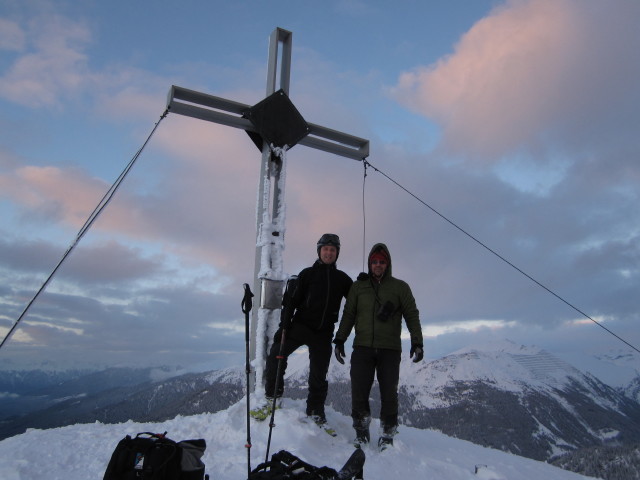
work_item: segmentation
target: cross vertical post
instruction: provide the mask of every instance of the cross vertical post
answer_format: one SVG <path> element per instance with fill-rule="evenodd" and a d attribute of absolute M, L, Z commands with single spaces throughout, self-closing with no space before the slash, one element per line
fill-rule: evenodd
<path fill-rule="evenodd" d="M 254 292 L 259 292 L 258 308 L 253 310 L 250 334 L 250 359 L 266 358 L 269 340 L 267 334 L 268 328 L 259 329 L 258 325 L 264 321 L 267 326 L 277 321 L 276 314 L 280 312 L 282 290 L 285 279 L 281 261 L 284 248 L 284 185 L 281 183 L 284 157 L 274 155 L 268 142 L 263 139 L 261 170 L 258 189 L 258 202 L 256 216 L 256 246 L 254 276 Z M 292 36 L 291 32 L 278 28 L 270 35 L 267 77 L 266 98 L 275 93 L 277 82 L 285 94 L 289 95 Z M 278 79 L 278 65 L 280 45 L 282 43 L 282 54 L 280 58 L 280 74 Z M 264 332 L 265 338 L 258 338 L 258 330 Z M 263 365 L 253 368 L 262 371 Z M 254 390 L 255 384 L 250 386 L 250 391 Z"/>
<path fill-rule="evenodd" d="M 290 82 L 292 43 L 292 33 L 277 27 L 270 35 L 266 94 L 267 98 L 253 106 L 176 86 L 171 87 L 167 100 L 167 108 L 170 112 L 245 130 L 261 151 L 262 157 L 258 189 L 258 202 L 256 214 L 256 241 L 254 279 L 254 292 L 258 297 L 258 308 L 253 309 L 250 328 L 250 359 L 254 368 L 255 377 L 250 378 L 250 390 L 254 390 L 257 382 L 261 381 L 269 342 L 269 327 L 278 322 L 285 280 L 282 263 L 285 236 L 284 219 L 284 176 L 286 155 L 282 153 L 298 143 L 316 149 L 359 161 L 364 160 L 369 154 L 369 141 L 358 137 L 305 121 L 288 98 Z"/>

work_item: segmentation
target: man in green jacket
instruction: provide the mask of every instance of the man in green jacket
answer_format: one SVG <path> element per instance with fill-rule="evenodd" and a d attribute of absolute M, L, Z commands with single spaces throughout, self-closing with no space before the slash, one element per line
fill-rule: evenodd
<path fill-rule="evenodd" d="M 343 364 L 345 356 L 344 343 L 355 327 L 355 334 L 350 371 L 352 395 L 352 412 L 353 426 L 356 432 L 356 446 L 368 443 L 370 439 L 369 426 L 371 419 L 369 395 L 376 375 L 378 380 L 381 400 L 380 423 L 382 432 L 377 445 L 382 450 L 393 444 L 393 437 L 397 433 L 398 417 L 398 388 L 401 353 L 401 341 L 402 319 L 404 317 L 411 339 L 410 357 L 415 363 L 423 360 L 423 338 L 419 314 L 414 297 L 408 284 L 392 276 L 390 252 L 384 243 L 376 243 L 371 250 L 368 259 L 368 274 L 361 274 L 353 285 L 348 295 L 339 327 L 334 339 L 336 359 Z"/>

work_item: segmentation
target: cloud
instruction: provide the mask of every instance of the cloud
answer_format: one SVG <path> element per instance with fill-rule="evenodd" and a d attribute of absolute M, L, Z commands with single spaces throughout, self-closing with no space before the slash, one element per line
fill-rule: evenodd
<path fill-rule="evenodd" d="M 636 86 L 640 80 L 640 38 L 634 25 L 640 14 L 640 3 L 621 0 L 615 8 L 592 1 L 509 1 L 472 26 L 460 40 L 453 53 L 428 66 L 423 66 L 402 74 L 392 93 L 407 107 L 439 123 L 442 139 L 430 157 L 444 166 L 425 174 L 439 179 L 441 185 L 429 185 L 429 198 L 446 199 L 444 212 L 522 270 L 591 316 L 615 319 L 613 328 L 628 331 L 638 304 L 630 290 L 639 280 L 634 266 L 640 247 L 637 227 L 640 168 L 636 161 L 640 98 Z M 514 320 L 547 328 L 560 328 L 562 322 L 581 315 L 507 267 L 503 272 L 494 259 L 485 264 L 475 248 L 448 263 L 427 257 L 438 270 L 443 282 L 430 282 L 427 290 L 436 319 L 474 319 L 474 310 L 481 318 Z M 453 239 L 446 251 L 462 252 L 464 241 Z M 458 295 L 466 299 L 452 307 Z"/>
<path fill-rule="evenodd" d="M 18 24 L 4 18 L 0 18 L 0 50 L 13 51 L 20 51 L 24 49 L 26 40 L 26 37 L 24 32 Z"/>
<path fill-rule="evenodd" d="M 155 356 L 146 360 L 150 364 L 176 364 L 172 357 L 189 358 L 194 364 L 203 362 L 210 357 L 224 364 L 232 361 L 223 357 L 240 359 L 243 330 L 239 328 L 241 315 L 237 298 L 218 294 L 210 288 L 211 278 L 181 270 L 169 270 L 166 257 L 149 257 L 142 251 L 111 242 L 103 245 L 84 244 L 74 252 L 23 320 L 7 348 L 7 355 L 26 364 L 32 364 L 33 349 L 38 348 L 38 358 L 51 357 L 64 364 L 68 357 L 79 356 L 94 364 L 109 363 L 109 357 L 115 355 L 123 364 L 135 363 L 142 344 L 152 346 Z M 0 318 L 0 334 L 4 335 L 43 281 L 40 262 L 58 258 L 60 252 L 52 245 L 43 242 L 25 244 L 3 241 L 0 259 L 2 284 L 10 286 L 2 294 L 3 314 Z"/>
<path fill-rule="evenodd" d="M 31 23 L 25 40 L 20 40 L 20 28 L 14 25 L 12 38 L 14 47 L 22 47 L 19 55 L 0 79 L 0 94 L 4 99 L 33 108 L 44 107 L 60 107 L 63 99 L 72 91 L 76 94 L 86 88 L 87 74 L 87 56 L 84 50 L 91 40 L 91 33 L 83 24 L 55 14 L 38 17 Z"/>
<path fill-rule="evenodd" d="M 609 132 L 613 122 L 624 128 L 624 123 L 615 118 L 618 114 L 635 116 L 626 105 L 630 98 L 636 110 L 638 105 L 637 84 L 640 79 L 639 40 L 634 26 L 640 12 L 639 3 L 631 1 L 616 2 L 616 8 L 593 1 L 555 0 L 513 0 L 495 9 L 492 14 L 476 23 L 458 42 L 454 53 L 433 64 L 403 73 L 393 91 L 395 97 L 408 107 L 438 122 L 442 128 L 442 149 L 452 155 L 470 159 L 475 163 L 489 165 L 499 162 L 503 157 L 520 151 L 537 152 L 557 151 L 579 146 L 579 141 L 593 146 L 592 134 Z"/>
<path fill-rule="evenodd" d="M 604 318 L 623 333 L 637 318 L 637 287 L 639 170 L 636 159 L 637 93 L 629 87 L 640 62 L 625 62 L 604 54 L 616 49 L 626 59 L 634 58 L 631 21 L 623 18 L 630 7 L 606 10 L 596 23 L 597 4 L 560 1 L 511 1 L 471 28 L 448 58 L 405 74 L 393 92 L 409 106 L 440 124 L 443 138 L 434 150 L 411 152 L 372 135 L 372 163 L 505 257 L 588 312 Z M 231 346 L 243 347 L 239 305 L 243 282 L 252 282 L 255 247 L 255 213 L 261 154 L 243 131 L 169 113 L 116 195 L 19 330 L 13 358 L 32 356 L 27 339 L 41 346 L 43 354 L 63 360 L 73 350 L 89 357 L 135 359 L 140 342 L 195 363 L 214 358 L 218 366 Z M 298 145 L 287 154 L 286 191 L 285 273 L 296 273 L 316 260 L 315 242 L 324 231 L 338 233 L 343 239 L 339 266 L 353 277 L 362 269 L 361 256 L 377 240 L 389 244 L 394 261 L 394 273 L 411 285 L 429 332 L 445 332 L 428 340 L 434 344 L 461 347 L 479 337 L 510 336 L 517 339 L 545 339 L 551 332 L 594 331 L 589 325 L 570 324 L 578 314 L 467 238 L 424 205 L 371 168 L 364 179 L 363 164 Z M 3 210 L 20 222 L 19 233 L 5 230 L 0 255 L 2 325 L 10 324 L 77 231 L 109 186 L 98 174 L 102 161 L 71 168 L 60 163 L 3 152 L 0 158 L 0 194 Z M 125 65 L 97 65 L 99 55 L 92 52 L 89 31 L 53 45 L 70 68 L 84 77 L 77 83 L 54 80 L 52 85 L 59 100 L 82 94 L 87 100 L 72 107 L 97 113 L 96 129 L 113 121 L 119 130 L 110 139 L 123 135 L 137 147 L 143 141 L 163 106 L 167 88 L 178 80 Z M 372 134 L 380 79 L 344 71 L 312 51 L 296 50 L 295 104 L 309 121 L 363 137 Z M 230 73 L 218 71 L 207 81 L 195 67 L 186 86 L 222 96 L 246 103 L 259 102 L 264 92 L 244 85 L 245 72 L 230 72 L 237 85 L 221 92 L 216 86 Z M 553 167 L 560 167 L 535 195 L 515 183 L 525 166 L 528 179 Z M 408 115 L 385 118 L 387 124 L 408 125 L 417 137 L 425 124 Z M 20 58 L 47 54 L 31 34 Z M 39 108 L 46 113 L 54 104 L 39 100 Z"/>
<path fill-rule="evenodd" d="M 9 102 L 35 109 L 44 108 L 61 110 L 70 109 L 66 102 L 79 101 L 95 109 L 97 115 L 119 120 L 148 119 L 150 115 L 161 115 L 167 91 L 171 83 L 166 77 L 123 63 L 97 66 L 100 56 L 94 49 L 94 34 L 87 22 L 67 17 L 50 10 L 45 14 L 41 12 L 26 21 L 18 23 L 0 18 L 0 48 L 13 53 L 12 57 L 8 57 L 7 68 L 0 74 L 0 97 Z"/>
<path fill-rule="evenodd" d="M 62 220 L 79 229 L 89 216 L 92 206 L 97 205 L 101 197 L 107 189 L 105 183 L 95 178 L 88 177 L 86 173 L 79 169 L 65 169 L 50 166 L 40 167 L 39 166 L 18 166 L 15 170 L 8 170 L 0 175 L 0 184 L 3 196 L 9 197 L 15 202 L 30 212 L 50 222 Z"/>

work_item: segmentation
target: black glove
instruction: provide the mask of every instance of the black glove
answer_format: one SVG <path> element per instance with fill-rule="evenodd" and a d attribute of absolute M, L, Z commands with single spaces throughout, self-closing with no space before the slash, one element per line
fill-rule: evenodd
<path fill-rule="evenodd" d="M 345 363 L 344 359 L 346 356 L 344 348 L 344 342 L 338 341 L 334 341 L 335 345 L 334 352 L 335 357 L 340 364 L 344 364 Z"/>
<path fill-rule="evenodd" d="M 423 360 L 424 353 L 423 350 L 423 346 L 421 345 L 414 345 L 412 344 L 410 351 L 410 358 L 413 358 L 413 363 L 417 363 Z M 414 357 L 415 354 L 415 359 Z"/>
<path fill-rule="evenodd" d="M 357 278 L 358 281 L 364 281 L 369 279 L 369 275 L 367 273 L 363 272 L 360 272 Z"/>
<path fill-rule="evenodd" d="M 293 297 L 298 286 L 298 276 L 292 276 L 287 281 L 285 290 L 283 296 L 281 312 L 280 327 L 286 330 L 290 330 L 292 327 L 292 322 L 295 310 L 293 299 Z"/>
<path fill-rule="evenodd" d="M 293 318 L 295 309 L 290 305 L 282 307 L 280 317 L 280 322 L 279 326 L 286 330 L 290 330 L 292 327 Z"/>
<path fill-rule="evenodd" d="M 292 315 L 289 314 L 288 309 L 283 309 L 281 313 L 281 318 L 279 326 L 281 328 L 288 331 L 291 330 L 292 326 Z"/>

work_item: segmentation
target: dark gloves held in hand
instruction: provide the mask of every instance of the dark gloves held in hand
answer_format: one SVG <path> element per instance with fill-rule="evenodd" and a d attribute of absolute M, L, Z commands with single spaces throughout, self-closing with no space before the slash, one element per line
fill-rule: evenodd
<path fill-rule="evenodd" d="M 416 363 L 422 361 L 423 359 L 424 354 L 422 345 L 412 345 L 411 347 L 410 354 L 410 358 L 413 358 L 413 362 Z"/>
<path fill-rule="evenodd" d="M 280 327 L 281 328 L 288 331 L 291 330 L 292 326 L 292 323 L 290 319 L 288 320 L 282 319 L 279 325 Z"/>
<path fill-rule="evenodd" d="M 344 348 L 344 343 L 342 342 L 335 342 L 335 344 L 334 353 L 335 357 L 340 364 L 344 364 L 345 363 L 344 359 L 346 356 Z"/>

